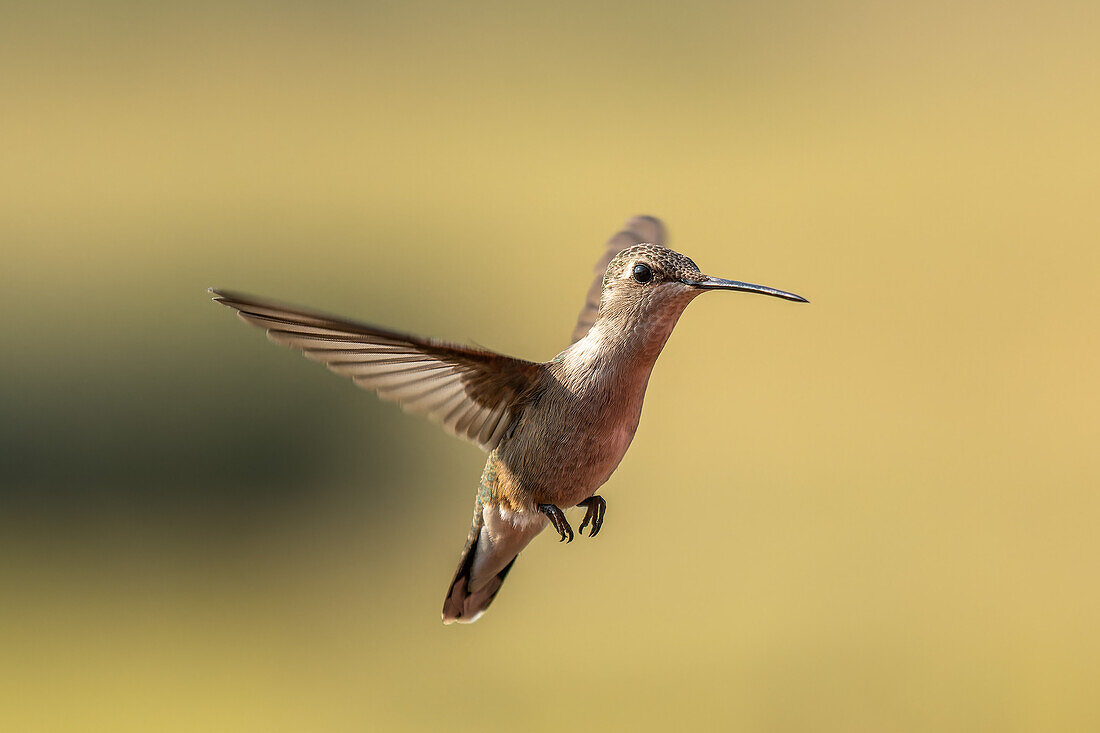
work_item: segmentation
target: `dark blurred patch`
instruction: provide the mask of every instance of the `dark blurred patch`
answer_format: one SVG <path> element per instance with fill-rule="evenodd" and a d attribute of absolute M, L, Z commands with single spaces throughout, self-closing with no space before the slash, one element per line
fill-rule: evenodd
<path fill-rule="evenodd" d="M 339 455 L 351 452 L 377 466 L 383 480 L 401 452 L 395 432 L 362 417 L 362 394 L 320 372 L 315 384 L 291 382 L 280 389 L 272 383 L 287 375 L 259 376 L 229 367 L 201 375 L 174 374 L 170 369 L 148 370 L 156 379 L 122 375 L 126 378 L 104 384 L 101 373 L 95 384 L 52 383 L 45 399 L 42 390 L 0 392 L 2 463 L 0 494 L 9 520 L 35 517 L 44 521 L 97 522 L 127 517 L 147 523 L 234 523 L 238 519 L 261 519 L 303 502 L 313 502 L 348 468 Z"/>

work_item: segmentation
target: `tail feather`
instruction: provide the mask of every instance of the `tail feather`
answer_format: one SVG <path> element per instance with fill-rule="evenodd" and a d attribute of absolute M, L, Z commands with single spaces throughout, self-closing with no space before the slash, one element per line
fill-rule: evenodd
<path fill-rule="evenodd" d="M 470 590 L 470 582 L 480 537 L 480 527 L 476 526 L 467 543 L 459 565 L 444 602 L 442 616 L 443 624 L 460 623 L 471 623 L 477 620 L 490 604 L 502 585 L 516 558 L 515 556 L 485 584 L 473 591 Z"/>
<path fill-rule="evenodd" d="M 480 496 L 475 507 L 474 520 L 459 565 L 444 602 L 442 617 L 445 624 L 473 622 L 487 609 L 499 590 L 518 555 L 547 524 L 546 516 L 537 513 L 517 512 L 503 507 L 493 501 L 483 502 Z"/>

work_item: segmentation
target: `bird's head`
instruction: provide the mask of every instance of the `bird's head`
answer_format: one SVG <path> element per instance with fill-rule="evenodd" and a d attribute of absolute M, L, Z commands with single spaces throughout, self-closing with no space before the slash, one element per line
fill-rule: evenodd
<path fill-rule="evenodd" d="M 666 247 L 654 244 L 640 244 L 622 250 L 611 260 L 604 275 L 599 314 L 599 321 L 614 322 L 619 327 L 635 328 L 661 324 L 671 319 L 672 325 L 690 301 L 704 292 L 715 290 L 757 293 L 799 302 L 807 302 L 802 296 L 764 286 L 713 277 L 703 274 L 691 259 Z"/>

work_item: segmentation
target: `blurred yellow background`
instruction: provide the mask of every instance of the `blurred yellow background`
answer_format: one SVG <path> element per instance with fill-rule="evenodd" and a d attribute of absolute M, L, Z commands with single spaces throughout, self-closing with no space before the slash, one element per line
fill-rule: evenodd
<path fill-rule="evenodd" d="M 760 3 L 229 3 L 112 2 L 5 5 L 0 24 L 0 338 L 0 502 L 0 729 L 11 731 L 294 731 L 419 730 L 1100 731 L 1100 484 L 1097 278 L 1100 274 L 1100 5 L 1094 2 Z M 435 337 L 474 341 L 524 358 L 548 359 L 565 345 L 604 239 L 636 212 L 664 217 L 674 245 L 709 273 L 793 290 L 812 300 L 808 307 L 753 296 L 707 296 L 689 308 L 657 366 L 634 447 L 604 491 L 610 511 L 600 538 L 561 545 L 545 534 L 524 553 L 489 615 L 471 627 L 442 627 L 438 612 L 467 530 L 482 453 L 267 341 L 207 299 L 206 286 L 237 288 Z"/>

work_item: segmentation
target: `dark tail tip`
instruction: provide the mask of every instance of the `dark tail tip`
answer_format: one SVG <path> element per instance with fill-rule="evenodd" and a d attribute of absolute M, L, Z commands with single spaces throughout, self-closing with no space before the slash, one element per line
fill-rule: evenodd
<path fill-rule="evenodd" d="M 473 623 L 482 615 L 494 599 L 515 561 L 515 557 L 485 585 L 472 592 L 467 587 L 477 547 L 478 538 L 476 534 L 466 547 L 458 568 L 446 595 L 442 611 L 442 620 L 445 625 L 456 623 Z"/>

